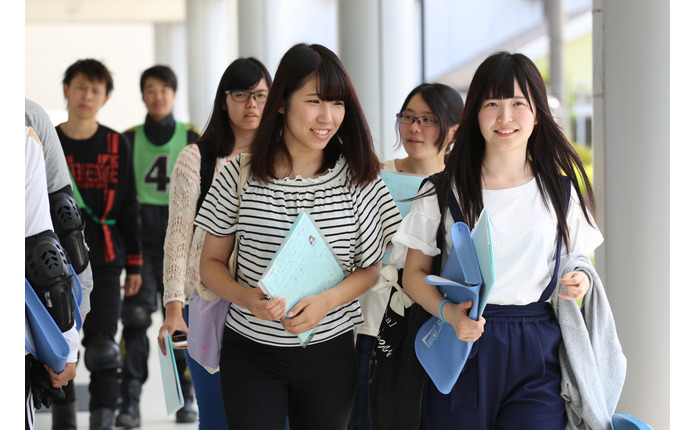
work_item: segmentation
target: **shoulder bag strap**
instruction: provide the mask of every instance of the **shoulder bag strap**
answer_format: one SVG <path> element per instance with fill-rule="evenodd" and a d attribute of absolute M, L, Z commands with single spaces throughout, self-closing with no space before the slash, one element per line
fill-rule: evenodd
<path fill-rule="evenodd" d="M 200 194 L 196 206 L 196 213 L 198 213 L 213 181 L 215 167 L 217 158 L 214 153 L 206 147 L 208 145 L 201 145 L 197 144 L 201 156 L 200 181 Z"/>
<path fill-rule="evenodd" d="M 240 163 L 240 174 L 239 181 L 237 188 L 238 207 L 237 212 L 237 224 L 238 222 L 241 204 L 241 198 L 244 186 L 248 180 L 250 173 L 250 156 L 242 153 Z M 236 275 L 237 269 L 237 263 L 239 248 L 239 242 L 238 237 L 236 234 L 234 244 L 230 258 L 228 261 L 228 268 L 234 279 L 237 279 Z"/>
<path fill-rule="evenodd" d="M 448 206 L 454 220 L 454 222 L 463 222 L 463 216 L 459 205 L 453 193 L 453 191 L 449 190 Z M 425 179 L 422 183 L 421 187 L 428 181 L 434 185 L 438 202 L 441 207 L 441 198 L 445 195 L 443 191 L 437 188 L 437 181 L 439 177 L 439 174 L 434 174 Z M 436 275 L 440 274 L 441 269 L 442 252 L 433 258 L 431 273 Z M 437 239 L 436 237 L 437 247 L 441 250 L 443 250 L 444 240 L 442 233 L 442 229 L 438 227 Z M 446 213 L 443 212 L 440 223 L 445 223 Z"/>

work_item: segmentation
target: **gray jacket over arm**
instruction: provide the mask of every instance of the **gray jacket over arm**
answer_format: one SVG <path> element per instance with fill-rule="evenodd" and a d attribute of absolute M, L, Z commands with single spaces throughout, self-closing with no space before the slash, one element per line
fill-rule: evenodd
<path fill-rule="evenodd" d="M 551 298 L 552 307 L 561 329 L 563 341 L 559 349 L 559 355 L 562 375 L 561 386 L 561 394 L 565 400 L 568 419 L 567 429 L 611 429 L 610 421 L 618 403 L 626 376 L 626 360 L 619 341 L 612 312 L 601 281 L 588 256 L 571 253 L 560 261 L 560 274 L 576 271 L 583 271 L 590 279 L 590 288 L 583 299 L 581 309 L 574 300 L 559 299 L 558 293 L 562 287 L 559 283 Z"/>

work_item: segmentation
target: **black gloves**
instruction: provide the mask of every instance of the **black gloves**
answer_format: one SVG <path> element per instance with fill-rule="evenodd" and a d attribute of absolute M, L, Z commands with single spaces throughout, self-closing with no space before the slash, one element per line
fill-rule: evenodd
<path fill-rule="evenodd" d="M 61 400 L 65 398 L 65 394 L 62 388 L 54 388 L 51 384 L 49 374 L 42 364 L 39 362 L 32 356 L 30 373 L 31 389 L 34 403 L 37 410 L 44 406 L 48 409 L 52 406 L 53 401 L 57 399 Z"/>

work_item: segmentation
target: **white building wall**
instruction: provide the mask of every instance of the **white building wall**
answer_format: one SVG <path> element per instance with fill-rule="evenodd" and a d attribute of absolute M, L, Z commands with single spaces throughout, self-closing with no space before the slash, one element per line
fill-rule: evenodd
<path fill-rule="evenodd" d="M 670 148 L 679 142 L 670 142 L 669 85 L 669 11 L 660 0 L 642 0 L 637 8 L 631 0 L 594 0 L 595 57 L 594 104 L 595 183 L 599 206 L 598 220 L 606 242 L 597 251 L 596 266 L 606 287 L 606 292 L 612 307 L 619 336 L 627 362 L 627 376 L 617 412 L 630 414 L 647 422 L 655 429 L 682 428 L 670 426 L 670 342 L 684 339 L 669 339 L 670 324 L 669 317 L 671 296 L 678 293 L 677 300 L 687 299 L 681 286 L 671 283 L 670 274 Z"/>
<path fill-rule="evenodd" d="M 67 117 L 66 106 L 63 94 L 62 81 L 65 70 L 78 59 L 93 58 L 103 62 L 111 72 L 114 82 L 114 89 L 109 100 L 99 113 L 97 119 L 103 124 L 120 131 L 142 122 L 146 114 L 146 110 L 142 102 L 139 87 L 140 74 L 147 68 L 154 64 L 154 34 L 153 25 L 149 23 L 135 23 L 129 24 L 100 22 L 91 24 L 87 23 L 58 23 L 26 24 L 25 29 L 25 95 L 39 104 L 50 114 L 55 124 L 65 121 Z"/>

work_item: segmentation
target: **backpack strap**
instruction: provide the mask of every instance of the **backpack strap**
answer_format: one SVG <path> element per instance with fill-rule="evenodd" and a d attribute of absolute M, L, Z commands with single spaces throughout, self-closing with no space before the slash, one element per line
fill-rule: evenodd
<path fill-rule="evenodd" d="M 201 163 L 200 176 L 201 180 L 200 185 L 200 194 L 196 206 L 196 214 L 198 213 L 213 181 L 215 167 L 217 158 L 216 154 L 212 153 L 211 149 L 207 149 L 208 145 L 203 145 L 195 144 L 198 146 L 201 157 Z"/>
<path fill-rule="evenodd" d="M 201 153 L 201 169 L 200 173 L 201 177 L 201 192 L 196 205 L 196 214 L 198 213 L 207 194 L 212 184 L 217 157 L 208 150 L 207 151 L 199 146 Z M 240 170 L 240 174 L 237 197 L 241 198 L 242 191 L 250 175 L 250 157 L 246 154 L 242 154 L 241 157 Z"/>
<path fill-rule="evenodd" d="M 431 273 L 438 276 L 441 272 L 441 264 L 443 251 L 444 239 L 442 232 L 442 228 L 439 228 L 436 239 L 437 246 L 441 251 L 438 255 L 433 258 Z M 455 222 L 463 222 L 463 217 L 462 212 L 452 190 L 449 190 L 448 207 Z M 443 197 L 446 190 L 439 189 L 442 187 L 437 187 L 438 181 L 440 174 L 438 173 L 428 177 L 421 183 L 420 188 L 429 181 L 434 185 L 439 206 L 441 206 L 441 200 Z M 442 213 L 441 224 L 445 223 L 446 213 Z"/>

